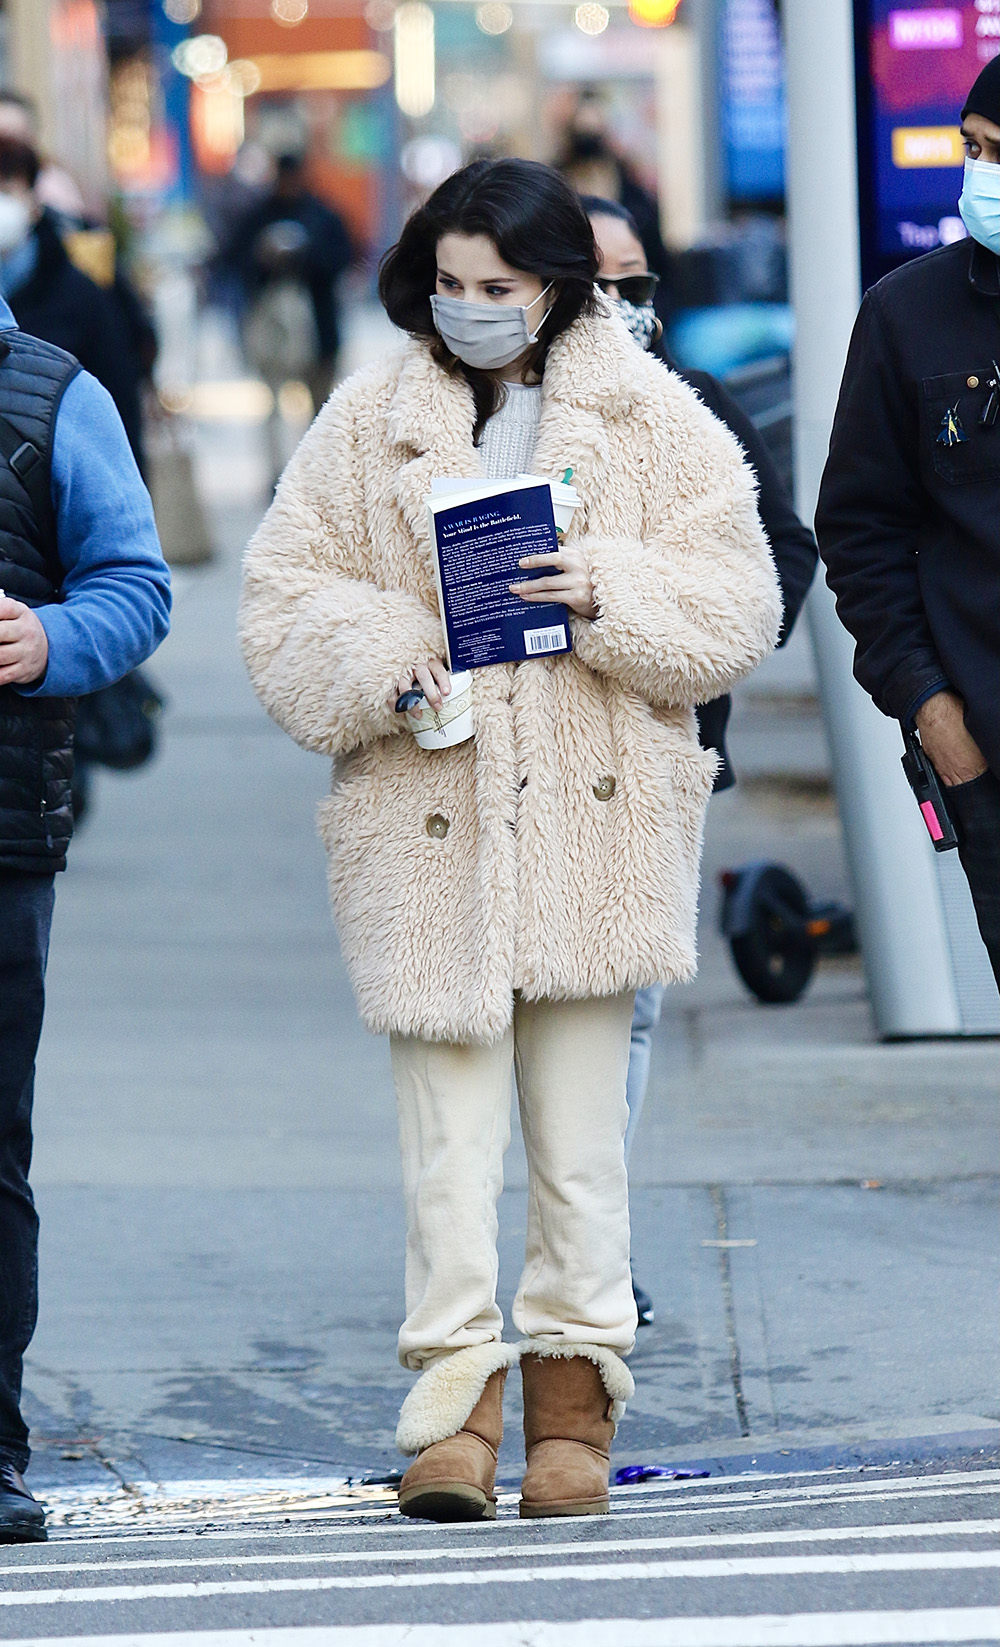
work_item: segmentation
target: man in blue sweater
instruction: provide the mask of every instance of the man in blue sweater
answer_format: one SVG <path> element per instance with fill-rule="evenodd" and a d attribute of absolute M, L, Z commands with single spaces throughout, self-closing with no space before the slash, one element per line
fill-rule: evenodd
<path fill-rule="evenodd" d="M 170 601 L 169 575 L 161 554 L 151 504 L 109 392 L 63 351 L 17 330 L 10 308 L 0 299 L 0 1494 L 0 1543 L 45 1539 L 44 1513 L 22 1481 L 30 1450 L 20 1405 L 23 1356 L 34 1330 L 37 1308 L 37 1219 L 28 1183 L 34 1067 L 42 1020 L 45 970 L 56 872 L 64 868 L 71 830 L 72 729 L 75 698 L 116 682 L 150 655 L 168 632 Z"/>

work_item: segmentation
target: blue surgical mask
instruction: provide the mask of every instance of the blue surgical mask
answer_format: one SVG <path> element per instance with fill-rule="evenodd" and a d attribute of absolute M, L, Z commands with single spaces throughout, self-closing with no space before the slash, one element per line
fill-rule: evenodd
<path fill-rule="evenodd" d="M 971 236 L 987 249 L 1000 256 L 1000 164 L 979 160 L 966 159 L 964 184 L 959 204 L 960 214 Z"/>

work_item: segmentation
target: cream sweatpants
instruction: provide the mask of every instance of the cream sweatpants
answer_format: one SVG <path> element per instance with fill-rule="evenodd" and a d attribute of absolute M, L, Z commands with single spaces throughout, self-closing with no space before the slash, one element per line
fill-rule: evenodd
<path fill-rule="evenodd" d="M 511 1075 L 516 1079 L 529 1174 L 526 1261 L 513 1307 L 513 1322 L 522 1337 L 605 1346 L 623 1356 L 633 1345 L 637 1321 L 630 1276 L 628 1195 L 623 1146 L 633 995 L 531 1003 L 515 997 L 513 1023 L 502 1040 L 492 1044 L 450 1044 L 400 1036 L 390 1038 L 398 1107 L 407 1219 L 406 1318 L 398 1338 L 402 1365 L 419 1372 L 454 1350 L 501 1339 L 504 1321 L 497 1304 L 497 1204 L 503 1184 L 503 1157 L 510 1140 Z"/>

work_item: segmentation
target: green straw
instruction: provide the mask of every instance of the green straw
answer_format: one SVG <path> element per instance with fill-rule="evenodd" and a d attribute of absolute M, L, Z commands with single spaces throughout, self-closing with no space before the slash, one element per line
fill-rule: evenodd
<path fill-rule="evenodd" d="M 562 484 L 568 485 L 572 478 L 574 471 L 572 467 L 567 467 L 563 473 Z"/>

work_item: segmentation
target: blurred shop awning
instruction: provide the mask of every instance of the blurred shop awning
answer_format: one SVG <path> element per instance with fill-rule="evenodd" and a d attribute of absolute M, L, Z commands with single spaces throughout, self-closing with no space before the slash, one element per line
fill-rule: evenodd
<path fill-rule="evenodd" d="M 373 90 L 384 84 L 392 73 L 392 63 L 384 53 L 369 49 L 258 54 L 248 59 L 260 77 L 254 90 L 266 93 L 294 93 L 329 90 Z"/>

